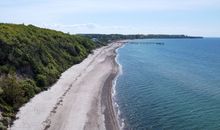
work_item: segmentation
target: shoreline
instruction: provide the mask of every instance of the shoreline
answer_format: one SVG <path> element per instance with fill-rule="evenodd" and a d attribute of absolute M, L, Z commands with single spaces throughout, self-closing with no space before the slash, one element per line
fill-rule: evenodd
<path fill-rule="evenodd" d="M 41 93 L 37 95 L 21 108 L 16 116 L 18 118 L 14 122 L 12 126 L 9 130 L 54 130 L 85 129 L 99 129 L 116 130 L 120 129 L 117 117 L 112 101 L 112 92 L 113 82 L 117 75 L 119 70 L 119 65 L 115 62 L 116 54 L 116 49 L 123 45 L 124 41 L 117 41 L 105 46 L 97 49 L 84 60 L 79 64 L 73 66 L 65 71 L 57 82 L 48 90 Z"/>
<path fill-rule="evenodd" d="M 118 59 L 118 49 L 123 47 L 127 41 L 122 41 L 123 43 L 122 45 L 114 50 L 114 55 L 112 56 L 114 68 L 108 78 L 107 78 L 103 87 L 102 98 L 103 102 L 102 103 L 107 106 L 107 110 L 106 108 L 104 113 L 105 117 L 105 122 L 106 130 L 119 130 L 124 128 L 124 123 L 122 119 L 120 119 L 118 111 L 120 111 L 118 107 L 118 105 L 114 98 L 115 98 L 116 91 L 115 89 L 118 76 L 122 74 L 122 67 L 120 63 L 119 64 L 117 57 Z"/>
<path fill-rule="evenodd" d="M 115 60 L 117 53 L 116 55 L 116 51 L 114 51 L 115 55 L 111 57 L 113 66 L 114 66 L 111 73 L 106 80 L 103 87 L 102 92 L 102 104 L 106 107 L 104 111 L 105 120 L 105 124 L 106 130 L 119 130 L 120 128 L 119 122 L 117 118 L 117 114 L 116 114 L 113 102 L 112 92 L 113 90 L 113 83 L 119 72 L 119 66 Z"/>

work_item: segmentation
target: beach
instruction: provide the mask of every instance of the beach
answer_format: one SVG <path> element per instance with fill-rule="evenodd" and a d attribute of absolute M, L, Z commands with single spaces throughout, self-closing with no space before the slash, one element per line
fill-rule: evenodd
<path fill-rule="evenodd" d="M 122 46 L 123 42 L 115 42 L 105 46 L 97 49 L 91 54 L 83 61 L 79 64 L 73 66 L 67 70 L 62 74 L 60 78 L 50 89 L 39 94 L 32 98 L 28 103 L 21 107 L 12 126 L 9 130 L 76 130 L 85 129 L 87 130 L 96 129 L 105 130 L 103 129 L 111 130 L 115 130 L 119 129 L 119 125 L 113 105 L 112 100 L 112 82 L 116 76 L 119 70 L 117 63 L 115 61 L 116 53 L 116 49 Z"/>

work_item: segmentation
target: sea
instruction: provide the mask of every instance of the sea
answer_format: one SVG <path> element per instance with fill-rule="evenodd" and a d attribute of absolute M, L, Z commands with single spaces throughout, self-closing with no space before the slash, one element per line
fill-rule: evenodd
<path fill-rule="evenodd" d="M 130 40 L 122 47 L 117 50 L 117 61 L 120 65 L 121 71 L 116 79 L 114 100 L 117 106 L 117 111 L 121 126 L 123 129 L 140 130 L 220 130 L 220 38 L 203 38 L 201 39 L 152 39 Z"/>

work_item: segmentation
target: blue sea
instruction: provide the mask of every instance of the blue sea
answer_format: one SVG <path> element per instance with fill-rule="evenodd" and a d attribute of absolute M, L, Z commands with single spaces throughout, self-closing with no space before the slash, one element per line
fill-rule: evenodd
<path fill-rule="evenodd" d="M 155 39 L 133 40 L 130 41 L 117 51 L 118 53 L 117 61 L 122 67 L 122 73 L 117 77 L 115 89 L 116 91 L 115 99 L 119 107 L 120 113 L 120 119 L 123 120 L 125 124 L 124 129 L 132 129 L 137 130 L 141 129 L 158 130 L 220 130 L 220 39 L 216 38 L 205 38 L 201 39 Z"/>

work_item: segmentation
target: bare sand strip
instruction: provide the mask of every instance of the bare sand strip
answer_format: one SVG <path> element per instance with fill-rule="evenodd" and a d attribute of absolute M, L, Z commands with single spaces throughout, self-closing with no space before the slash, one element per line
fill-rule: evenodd
<path fill-rule="evenodd" d="M 78 130 L 87 129 L 89 130 L 98 129 L 102 130 L 107 129 L 115 130 L 113 129 L 119 129 L 118 123 L 115 117 L 115 113 L 112 105 L 111 90 L 112 85 L 112 81 L 116 75 L 118 70 L 118 66 L 115 62 L 115 57 L 116 55 L 115 50 L 123 44 L 123 42 L 116 42 L 106 46 L 98 49 L 94 51 L 94 54 L 89 55 L 84 61 L 79 64 L 73 66 L 63 73 L 57 83 L 52 86 L 49 90 L 41 93 L 37 95 L 28 103 L 22 107 L 17 115 L 18 120 L 15 120 L 14 125 L 8 129 L 15 130 Z"/>
<path fill-rule="evenodd" d="M 120 129 L 118 119 L 117 121 L 117 116 L 113 105 L 114 103 L 112 101 L 112 91 L 113 81 L 116 77 L 119 71 L 119 67 L 115 60 L 115 55 L 112 55 L 110 59 L 114 61 L 111 61 L 114 67 L 113 67 L 111 72 L 107 79 L 106 78 L 105 83 L 102 89 L 102 96 L 101 94 L 102 106 L 106 107 L 105 108 L 104 110 L 105 122 L 106 130 L 118 130 Z"/>

